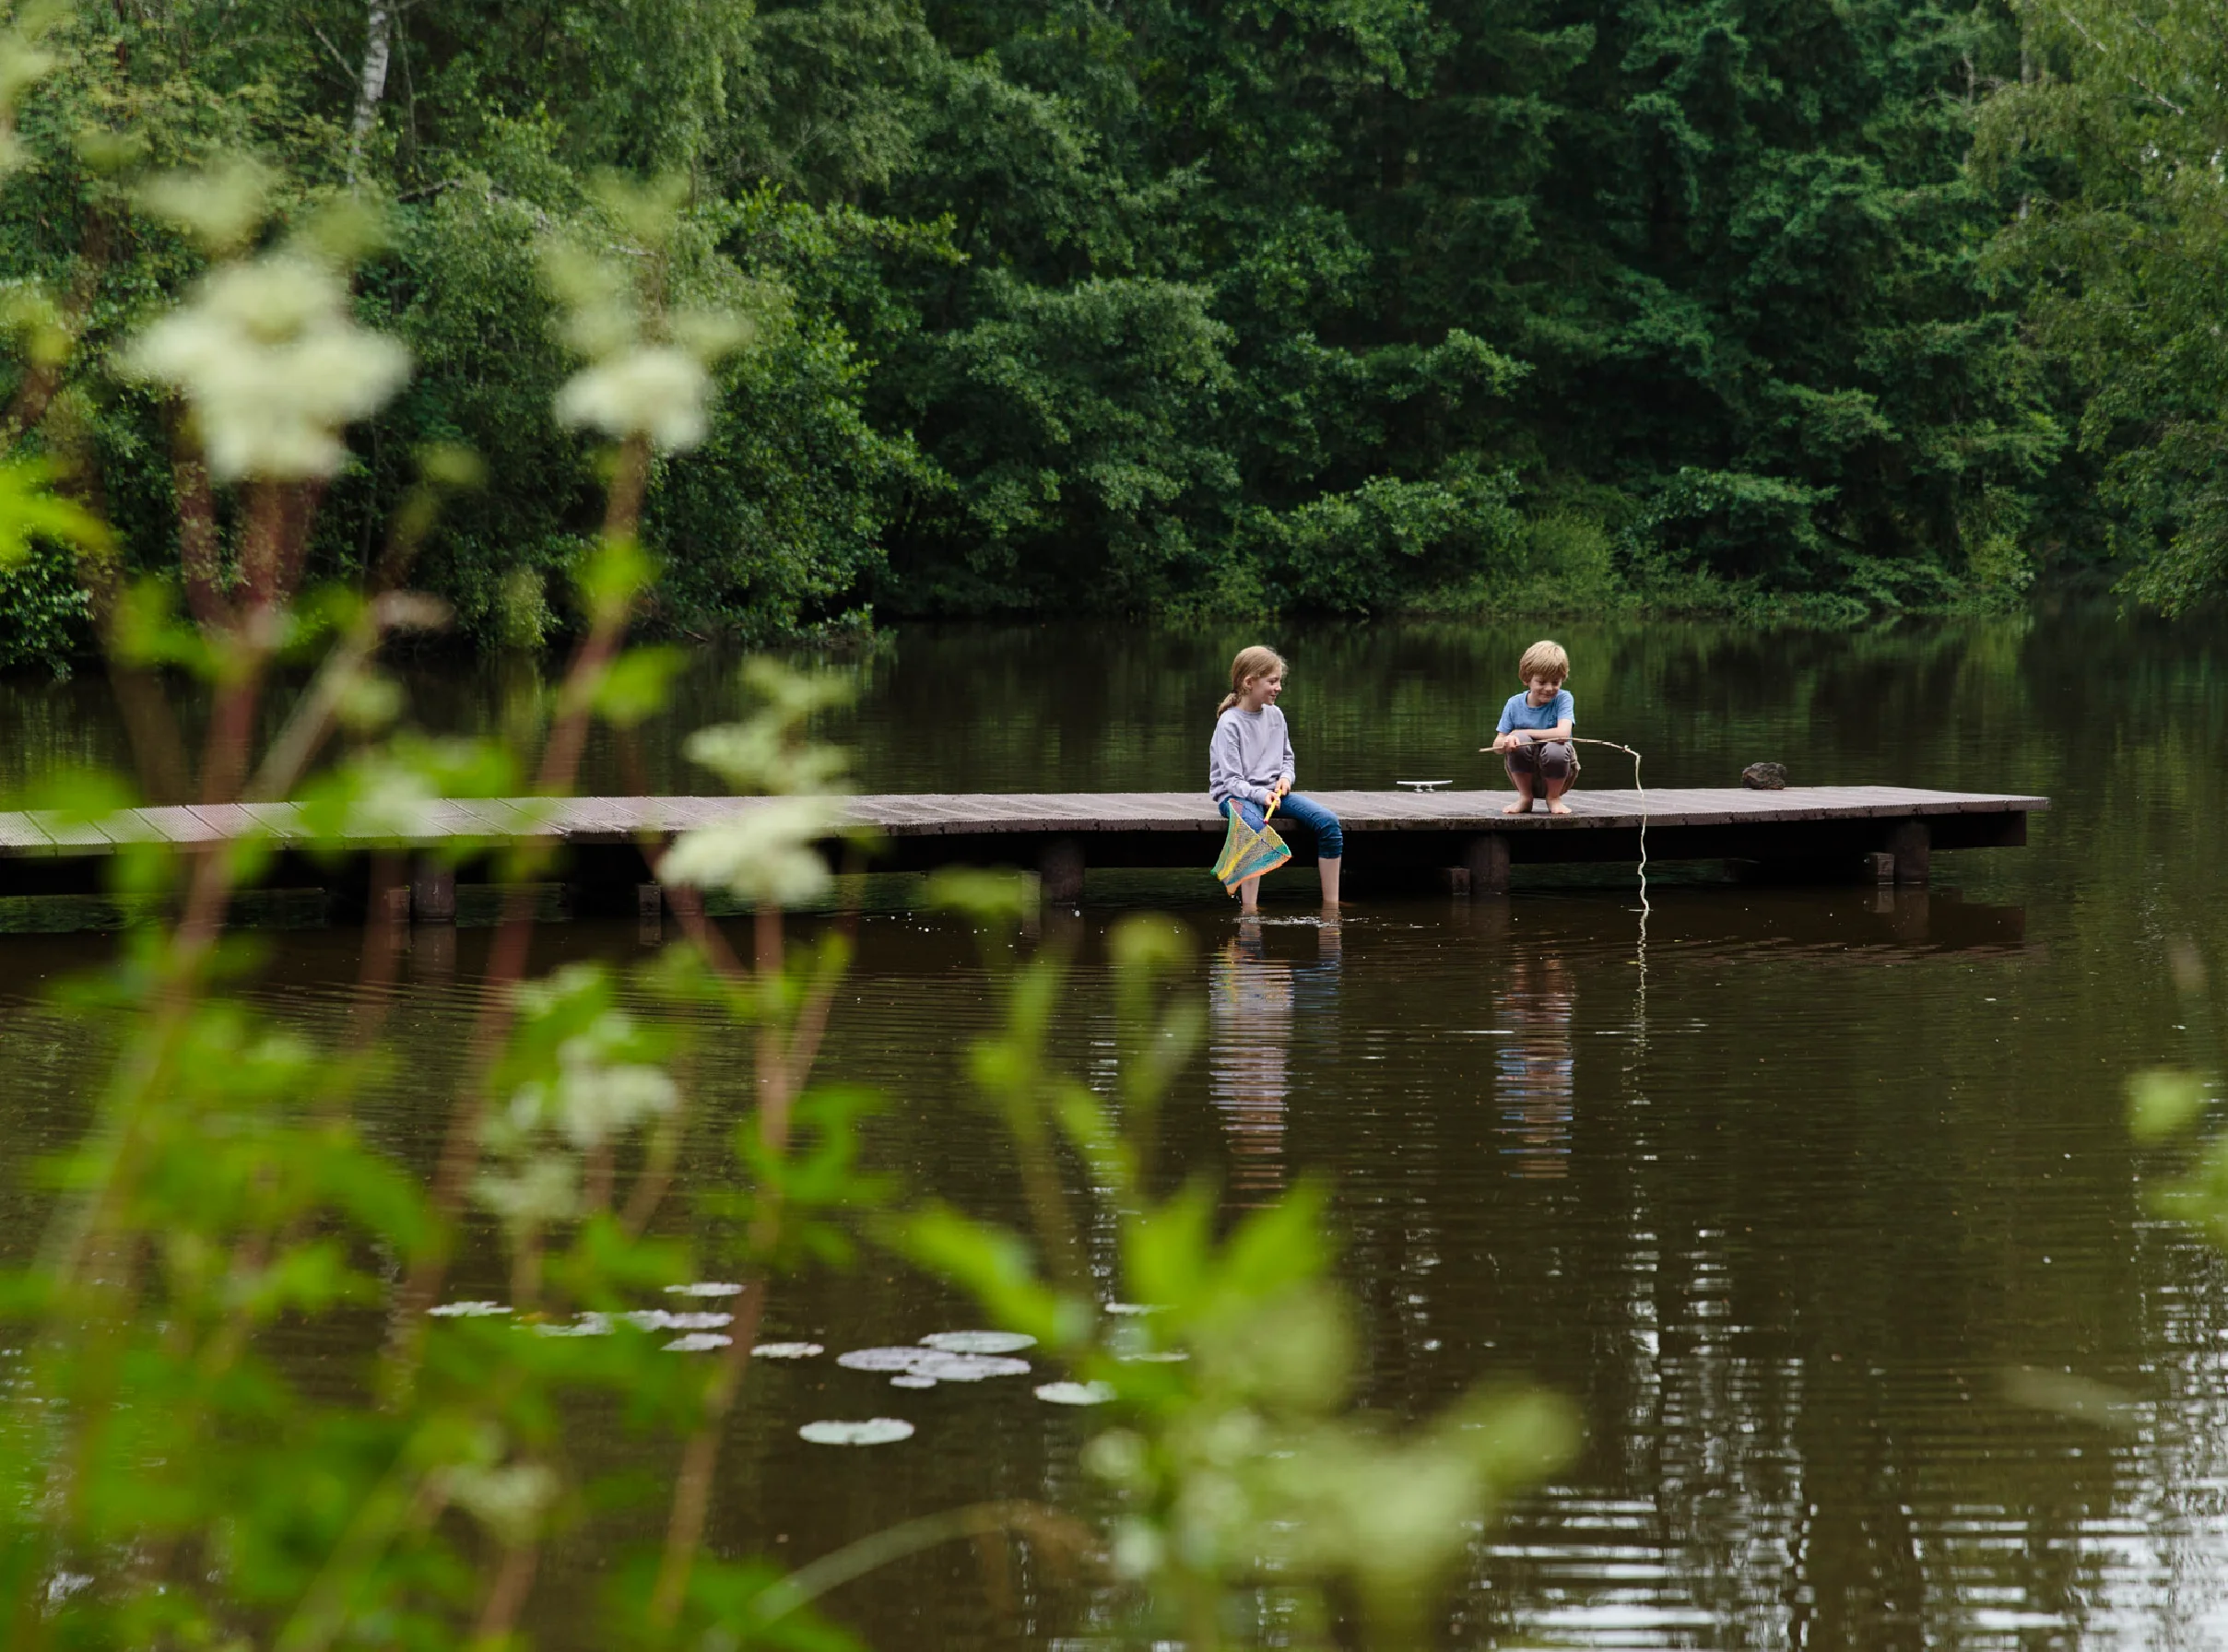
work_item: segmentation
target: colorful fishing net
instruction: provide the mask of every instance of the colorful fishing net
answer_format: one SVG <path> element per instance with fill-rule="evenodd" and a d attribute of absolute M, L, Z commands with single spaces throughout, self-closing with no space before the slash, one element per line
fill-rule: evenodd
<path fill-rule="evenodd" d="M 1291 858 L 1291 849 L 1266 820 L 1258 832 L 1246 823 L 1243 810 L 1233 806 L 1229 811 L 1229 824 L 1224 845 L 1213 871 L 1222 883 L 1227 892 L 1235 895 L 1242 882 L 1279 867 Z M 1267 813 L 1273 814 L 1276 803 L 1272 798 Z"/>

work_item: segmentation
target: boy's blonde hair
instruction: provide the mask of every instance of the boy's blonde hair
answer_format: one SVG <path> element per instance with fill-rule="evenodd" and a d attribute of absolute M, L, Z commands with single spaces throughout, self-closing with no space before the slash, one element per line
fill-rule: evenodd
<path fill-rule="evenodd" d="M 1217 717 L 1238 702 L 1244 684 L 1249 678 L 1284 672 L 1287 664 L 1278 653 L 1265 645 L 1253 645 L 1241 650 L 1234 657 L 1231 669 L 1231 691 L 1218 706 Z"/>
<path fill-rule="evenodd" d="M 1520 678 L 1528 684 L 1534 677 L 1545 677 L 1559 685 L 1570 676 L 1570 665 L 1567 654 L 1562 646 L 1553 641 L 1543 639 L 1530 645 L 1525 652 L 1519 663 Z"/>

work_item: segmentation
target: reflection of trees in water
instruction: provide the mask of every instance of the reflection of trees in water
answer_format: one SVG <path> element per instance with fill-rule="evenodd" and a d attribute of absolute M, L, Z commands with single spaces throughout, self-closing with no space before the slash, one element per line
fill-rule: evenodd
<path fill-rule="evenodd" d="M 1307 967 L 1268 955 L 1259 924 L 1244 924 L 1212 963 L 1209 986 L 1209 1037 L 1207 1056 L 1210 1099 L 1220 1114 L 1232 1160 L 1228 1198 L 1239 1208 L 1268 1204 L 1284 1186 L 1285 1137 L 1295 1028 L 1304 1016 L 1312 1028 L 1321 1028 L 1324 1014 L 1335 1007 L 1341 940 L 1336 922 L 1318 927 L 1318 960 Z"/>
<path fill-rule="evenodd" d="M 1568 978 L 1502 939 L 1479 985 L 1514 1054 L 1493 1048 L 1495 1097 L 1468 1174 L 1451 1159 L 1419 1204 L 1479 1213 L 1451 1247 L 1478 1265 L 1468 1311 L 1491 1338 L 1488 1365 L 1535 1377 L 1577 1397 L 1595 1433 L 1586 1462 L 1486 1542 L 1447 1643 L 1712 1648 L 2213 1648 L 2228 1645 L 2228 1266 L 2180 1237 L 2144 1239 L 2130 1154 L 2091 1089 L 2043 1083 L 2063 1061 L 2020 1049 L 1978 1001 L 1953 1013 L 1980 1021 L 1988 1038 L 1937 1015 L 1925 1040 L 1881 1032 L 1880 1019 L 1928 1003 L 1941 974 L 1909 986 L 1879 969 L 1860 983 L 1852 960 L 1775 956 L 1730 981 L 1726 959 L 1655 972 L 1645 1071 L 1619 1061 L 1620 977 L 1584 950 Z M 2139 1430 L 2125 1435 L 2011 1403 L 2003 1373 L 2029 1363 L 2113 1383 L 2142 1401 Z M 1393 1253 L 1407 1212 L 1356 1205 L 1354 1257 Z M 1581 973 L 1589 992 L 1583 1076 L 1550 1058 L 1574 1053 L 1572 987 Z M 1551 1145 L 1562 1180 L 1519 1189 L 1506 1178 Z M 1437 1320 L 1459 1326 L 1458 1274 L 1438 1286 Z M 1571 1080 L 1587 1084 L 1583 1151 L 1574 1151 Z M 1377 1399 L 1392 1410 L 1424 1402 L 1414 1378 Z M 1845 1008 L 1855 990 L 1889 1000 L 1859 1015 Z"/>
<path fill-rule="evenodd" d="M 1574 1097 L 1574 998 L 1570 972 L 1561 957 L 1519 953 L 1509 984 L 1498 1002 L 1497 1016 L 1509 1031 L 1496 1051 L 1496 1097 L 1502 1153 L 1510 1159 L 1513 1174 L 1525 1179 L 1559 1179 L 1568 1173 Z"/>
<path fill-rule="evenodd" d="M 2010 1403 L 1995 1363 L 1881 1343 L 1880 1330 L 1897 1317 L 1892 1303 L 1867 1300 L 1798 1351 L 1756 1320 L 1758 1257 L 1726 1233 L 1703 1230 L 1680 1245 L 1633 1251 L 1622 1271 L 1630 1295 L 1624 1385 L 1600 1384 L 1588 1405 L 1622 1449 L 1520 1514 L 1491 1549 L 1492 1564 L 1472 1594 L 1473 1608 L 1562 1645 L 1740 1649 L 1911 1647 L 2216 1646 L 2221 1589 L 2205 1575 L 2219 1561 L 2222 1491 L 2213 1446 L 2175 1427 L 2135 1443 Z M 2163 1577 L 2186 1579 L 2169 1597 L 2156 1591 Z M 2188 1415 L 2186 1398 L 2163 1414 Z"/>

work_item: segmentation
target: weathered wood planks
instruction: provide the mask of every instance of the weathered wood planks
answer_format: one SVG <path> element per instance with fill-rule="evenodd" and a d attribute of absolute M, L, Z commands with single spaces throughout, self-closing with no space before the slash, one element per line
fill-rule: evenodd
<path fill-rule="evenodd" d="M 458 885 L 513 875 L 492 852 L 508 844 L 535 844 L 548 852 L 535 876 L 565 883 L 576 912 L 658 911 L 666 901 L 648 879 L 650 859 L 678 833 L 749 813 L 767 799 L 678 795 L 674 796 L 379 800 L 339 821 L 291 803 L 171 806 L 129 810 L 90 820 L 46 813 L 0 813 L 0 895 L 84 894 L 104 888 L 109 859 L 135 842 L 184 848 L 258 835 L 277 852 L 272 882 L 324 889 L 333 912 L 359 910 L 375 898 L 424 922 L 454 922 Z M 1644 844 L 1650 860 L 1725 859 L 1768 863 L 1799 874 L 1927 882 L 1934 855 L 1953 849 L 2024 844 L 2029 816 L 2049 807 L 2041 796 L 1843 785 L 1762 792 L 1727 789 L 1577 790 L 1568 817 L 1503 815 L 1509 791 L 1311 793 L 1342 818 L 1349 882 L 1444 875 L 1478 892 L 1505 890 L 1512 865 L 1633 861 Z M 1225 826 L 1216 808 L 1199 793 L 855 796 L 844 809 L 869 846 L 842 848 L 844 864 L 915 872 L 955 864 L 1019 865 L 1039 872 L 1047 900 L 1079 897 L 1088 867 L 1189 868 L 1205 876 Z M 406 884 L 371 889 L 372 850 L 407 861 Z M 1291 833 L 1299 862 L 1314 857 L 1309 833 Z"/>
<path fill-rule="evenodd" d="M 681 796 L 412 800 L 367 811 L 336 825 L 316 822 L 291 803 L 177 806 L 126 810 L 91 821 L 42 813 L 0 812 L 0 856 L 104 856 L 132 841 L 191 845 L 236 837 L 262 835 L 285 847 L 430 847 L 444 844 L 542 840 L 557 844 L 621 843 L 706 826 L 761 805 L 762 798 Z M 2049 808 L 2044 797 L 1876 786 L 1788 788 L 1778 792 L 1684 788 L 1636 791 L 1582 789 L 1570 795 L 1571 816 L 1504 816 L 1507 791 L 1311 793 L 1338 815 L 1348 834 L 1560 834 L 1635 832 L 1644 822 L 1653 834 L 1694 828 L 1796 826 L 1826 822 L 1904 821 L 1973 816 L 2020 817 Z M 847 813 L 857 825 L 888 839 L 1195 836 L 1221 832 L 1223 820 L 1204 795 L 1188 793 L 862 795 L 847 800 Z"/>

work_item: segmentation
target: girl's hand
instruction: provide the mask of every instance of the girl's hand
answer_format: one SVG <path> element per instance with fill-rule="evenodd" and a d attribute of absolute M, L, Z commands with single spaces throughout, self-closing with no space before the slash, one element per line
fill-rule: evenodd
<path fill-rule="evenodd" d="M 1278 796 L 1281 797 L 1289 794 L 1291 789 L 1292 784 L 1291 778 L 1288 776 L 1279 779 L 1275 788 L 1275 792 Z"/>

